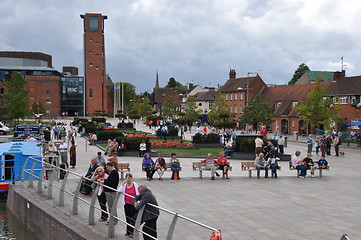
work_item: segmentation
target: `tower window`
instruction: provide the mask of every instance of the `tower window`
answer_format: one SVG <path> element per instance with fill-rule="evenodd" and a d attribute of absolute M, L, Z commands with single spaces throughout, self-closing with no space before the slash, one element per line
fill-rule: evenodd
<path fill-rule="evenodd" d="M 89 97 L 92 98 L 93 96 L 93 89 L 91 87 L 89 90 Z"/>
<path fill-rule="evenodd" d="M 93 51 L 89 51 L 89 54 L 93 54 Z"/>
<path fill-rule="evenodd" d="M 89 66 L 92 67 L 94 65 L 91 63 L 89 63 Z"/>
<path fill-rule="evenodd" d="M 97 66 L 94 68 L 98 70 L 100 68 Z"/>
<path fill-rule="evenodd" d="M 98 31 L 98 16 L 90 16 L 89 21 L 89 27 L 90 31 Z"/>
<path fill-rule="evenodd" d="M 50 95 L 50 91 L 48 90 L 46 90 L 45 93 L 46 96 L 49 96 Z"/>

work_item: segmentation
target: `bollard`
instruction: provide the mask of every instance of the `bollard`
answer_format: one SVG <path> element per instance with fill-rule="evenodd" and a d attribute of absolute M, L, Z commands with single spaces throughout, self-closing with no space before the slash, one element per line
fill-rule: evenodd
<path fill-rule="evenodd" d="M 213 231 L 211 235 L 210 240 L 222 240 L 222 238 L 220 230 L 215 230 L 217 231 Z"/>

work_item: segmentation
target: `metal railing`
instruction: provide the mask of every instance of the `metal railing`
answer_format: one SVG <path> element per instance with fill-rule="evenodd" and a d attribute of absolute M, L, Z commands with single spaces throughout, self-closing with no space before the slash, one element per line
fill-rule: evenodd
<path fill-rule="evenodd" d="M 88 213 L 88 225 L 95 225 L 94 217 L 96 209 L 109 215 L 109 220 L 107 236 L 109 238 L 114 238 L 115 234 L 114 227 L 117 221 L 134 228 L 133 239 L 139 240 L 140 233 L 146 235 L 152 239 L 157 239 L 144 232 L 140 228 L 142 224 L 141 219 L 147 205 L 157 208 L 161 211 L 173 216 L 166 237 L 167 240 L 173 239 L 174 232 L 178 219 L 182 219 L 192 224 L 194 224 L 211 231 L 218 231 L 218 229 L 212 227 L 194 220 L 175 212 L 166 209 L 156 205 L 150 204 L 144 205 L 138 212 L 134 226 L 126 221 L 116 216 L 118 203 L 122 194 L 134 198 L 134 197 L 125 193 L 119 192 L 115 189 L 94 181 L 74 172 L 64 169 L 62 169 L 58 166 L 51 164 L 46 161 L 47 157 L 35 157 L 28 157 L 23 165 L 22 174 L 22 180 L 24 183 L 24 179 L 28 179 L 28 187 L 34 188 L 34 180 L 37 180 L 37 194 L 43 194 L 43 183 L 47 183 L 47 191 L 45 195 L 47 199 L 53 199 L 53 188 L 59 189 L 58 202 L 58 206 L 64 206 L 65 193 L 73 198 L 73 203 L 70 211 L 72 215 L 78 215 L 79 211 L 79 201 L 83 202 L 89 206 Z M 101 187 L 117 192 L 116 194 L 111 211 L 110 212 L 102 210 L 101 208 L 96 206 L 97 194 L 100 188 Z M 90 181 L 96 184 L 95 190 L 94 190 L 90 201 L 87 200 L 80 197 L 81 186 L 85 180 Z M 69 175 L 73 175 L 79 179 L 74 192 L 66 190 L 66 186 L 68 181 Z M 64 170 L 65 174 L 60 186 L 54 184 L 54 180 L 58 177 L 59 172 Z M 47 171 L 52 171 L 52 173 L 48 179 L 44 179 L 44 174 Z M 35 167 L 39 161 L 42 163 L 42 169 L 36 169 Z M 40 175 L 36 176 L 33 172 L 37 170 L 41 170 Z M 26 166 L 31 166 L 31 168 L 27 170 Z M 32 164 L 28 164 L 31 162 L 32 160 Z"/>

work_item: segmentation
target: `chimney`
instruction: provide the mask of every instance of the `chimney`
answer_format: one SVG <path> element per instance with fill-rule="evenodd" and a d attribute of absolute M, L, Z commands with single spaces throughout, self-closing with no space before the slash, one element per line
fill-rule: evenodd
<path fill-rule="evenodd" d="M 193 87 L 194 86 L 193 83 L 188 83 L 188 88 L 190 91 Z"/>
<path fill-rule="evenodd" d="M 229 75 L 229 79 L 235 79 L 236 77 L 236 73 L 235 69 L 230 69 Z"/>
<path fill-rule="evenodd" d="M 338 72 L 334 72 L 334 81 L 336 81 L 340 79 L 345 77 L 345 70 L 340 71 L 342 72 L 336 71 Z"/>
<path fill-rule="evenodd" d="M 208 87 L 208 91 L 211 92 L 215 92 L 215 87 Z"/>

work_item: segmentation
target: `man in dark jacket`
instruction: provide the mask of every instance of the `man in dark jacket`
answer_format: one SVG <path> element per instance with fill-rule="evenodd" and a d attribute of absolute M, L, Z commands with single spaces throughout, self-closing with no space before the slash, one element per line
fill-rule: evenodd
<path fill-rule="evenodd" d="M 92 179 L 91 178 L 95 170 L 97 169 L 98 165 L 95 158 L 92 158 L 91 161 L 91 163 L 86 174 L 85 175 L 86 178 L 89 178 L 84 180 L 82 184 L 81 191 L 82 194 L 86 195 L 90 194 L 93 190 L 92 185 L 92 181 L 88 180 L 88 179 Z"/>
<path fill-rule="evenodd" d="M 108 211 L 111 212 L 116 195 L 119 182 L 119 174 L 117 170 L 115 168 L 112 162 L 107 162 L 106 165 L 107 170 L 109 171 L 109 175 L 107 179 L 104 180 L 104 185 L 109 187 L 113 189 L 110 189 L 105 186 L 103 190 L 105 193 L 108 206 Z M 116 224 L 118 222 L 115 218 L 115 222 L 114 223 Z M 117 212 L 116 211 L 115 216 L 117 216 Z"/>
<path fill-rule="evenodd" d="M 139 210 L 145 205 L 145 208 L 142 217 L 142 223 L 144 222 L 145 223 L 142 229 L 142 231 L 154 237 L 155 238 L 157 238 L 157 234 L 156 223 L 157 220 L 159 215 L 159 209 L 153 206 L 151 206 L 147 203 L 158 206 L 157 200 L 156 199 L 152 193 L 147 187 L 146 185 L 139 185 L 138 189 L 139 193 L 133 200 L 133 203 L 136 209 Z M 143 239 L 145 240 L 152 239 L 144 234 L 143 235 Z"/>

